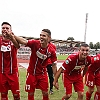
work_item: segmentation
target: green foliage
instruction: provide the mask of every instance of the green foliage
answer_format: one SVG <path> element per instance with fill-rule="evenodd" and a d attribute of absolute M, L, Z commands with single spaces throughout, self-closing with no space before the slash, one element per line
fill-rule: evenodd
<path fill-rule="evenodd" d="M 90 42 L 89 45 L 91 49 L 100 49 L 100 42 L 98 42 L 94 44 L 92 43 L 94 42 Z"/>
<path fill-rule="evenodd" d="M 93 43 L 91 42 L 90 41 L 89 45 L 91 49 L 94 49 Z"/>
<path fill-rule="evenodd" d="M 68 37 L 67 40 L 69 40 L 73 41 L 75 39 L 72 37 Z"/>

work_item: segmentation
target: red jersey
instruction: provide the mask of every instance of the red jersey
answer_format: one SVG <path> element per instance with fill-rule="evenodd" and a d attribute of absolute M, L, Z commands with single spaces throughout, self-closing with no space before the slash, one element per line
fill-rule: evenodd
<path fill-rule="evenodd" d="M 95 73 L 99 71 L 100 71 L 100 54 L 97 55 L 92 57 L 91 60 L 91 65 L 89 67 L 88 72 L 92 72 Z"/>
<path fill-rule="evenodd" d="M 63 70 L 64 68 L 64 73 L 70 75 L 70 74 L 81 73 L 81 71 L 82 67 L 88 67 L 90 65 L 91 61 L 91 57 L 90 56 L 86 56 L 88 57 L 84 60 L 79 60 L 79 54 L 77 53 L 73 54 L 72 54 L 68 56 L 68 57 L 62 65 Z"/>
<path fill-rule="evenodd" d="M 38 75 L 39 74 L 44 74 L 42 73 L 46 72 L 46 67 L 48 63 L 48 59 L 50 58 L 52 63 L 56 62 L 57 60 L 56 54 L 54 48 L 50 45 L 47 46 L 47 48 L 42 48 L 39 40 L 28 40 L 28 42 L 26 46 L 30 47 L 31 49 L 31 53 L 29 65 L 28 69 L 27 69 L 30 74 L 34 74 Z"/>
<path fill-rule="evenodd" d="M 49 45 L 53 47 L 56 53 L 56 46 L 52 43 L 50 41 Z M 48 64 L 52 64 L 50 57 L 48 60 Z"/>
<path fill-rule="evenodd" d="M 56 46 L 52 43 L 50 41 L 49 45 L 51 45 L 55 50 L 56 52 Z"/>
<path fill-rule="evenodd" d="M 1 65 L 0 69 L 0 73 L 5 73 L 10 74 L 18 72 L 17 61 L 17 49 L 10 40 L 6 41 L 8 40 L 2 40 L 4 39 L 0 38 L 0 67 Z"/>

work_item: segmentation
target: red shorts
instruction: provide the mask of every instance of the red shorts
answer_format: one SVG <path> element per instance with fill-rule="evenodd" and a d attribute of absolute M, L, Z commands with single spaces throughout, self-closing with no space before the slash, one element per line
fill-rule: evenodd
<path fill-rule="evenodd" d="M 13 94 L 19 93 L 20 92 L 19 89 L 19 80 L 18 73 L 12 74 L 1 74 L 0 72 L 0 78 L 1 76 L 0 81 L 0 91 L 3 92 L 8 92 L 8 90 L 11 90 Z"/>
<path fill-rule="evenodd" d="M 94 74 L 93 72 L 87 72 L 86 77 L 86 86 L 93 88 L 94 88 L 94 85 L 99 86 L 100 86 L 100 71 Z"/>
<path fill-rule="evenodd" d="M 33 75 L 28 73 L 27 76 L 25 88 L 26 93 L 27 92 L 34 92 L 36 88 L 37 89 L 41 89 L 43 91 L 48 91 L 48 81 L 47 72 L 46 74 L 38 75 Z"/>
<path fill-rule="evenodd" d="M 69 75 L 64 75 L 63 73 L 63 79 L 64 87 L 66 91 L 66 94 L 71 94 L 72 92 L 72 84 L 74 87 L 75 92 L 79 91 L 83 92 L 84 90 L 83 77 L 82 78 L 81 74 Z"/>

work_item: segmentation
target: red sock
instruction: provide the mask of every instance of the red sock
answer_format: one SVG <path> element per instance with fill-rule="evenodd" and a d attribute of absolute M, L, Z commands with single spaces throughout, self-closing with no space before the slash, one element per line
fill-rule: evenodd
<path fill-rule="evenodd" d="M 87 90 L 86 95 L 86 100 L 90 100 L 91 98 L 92 93 L 91 95 Z"/>
<path fill-rule="evenodd" d="M 34 95 L 29 95 L 28 93 L 28 100 L 34 100 Z"/>
<path fill-rule="evenodd" d="M 100 100 L 100 93 L 99 92 L 95 92 L 94 99 L 95 100 Z"/>
<path fill-rule="evenodd" d="M 49 100 L 49 99 L 48 95 L 43 95 L 43 100 Z"/>
<path fill-rule="evenodd" d="M 3 95 L 1 92 L 1 100 L 8 100 L 8 95 L 7 97 L 8 94 L 7 93 L 3 93 Z"/>
<path fill-rule="evenodd" d="M 13 93 L 14 100 L 20 100 L 20 94 L 18 92 L 17 95 L 14 95 Z"/>

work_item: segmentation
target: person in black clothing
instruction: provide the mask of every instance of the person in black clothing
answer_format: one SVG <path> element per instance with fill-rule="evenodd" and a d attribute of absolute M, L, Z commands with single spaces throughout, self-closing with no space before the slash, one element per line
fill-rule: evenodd
<path fill-rule="evenodd" d="M 47 70 L 49 78 L 50 88 L 50 94 L 53 94 L 53 83 L 54 79 L 53 75 L 52 64 L 48 64 L 47 66 Z"/>
<path fill-rule="evenodd" d="M 53 94 L 53 86 L 54 76 L 52 68 L 52 64 L 51 59 L 49 59 L 47 67 L 48 76 L 49 76 L 50 89 L 50 94 Z M 56 53 L 56 47 L 53 43 L 49 42 L 49 46 L 50 44 L 54 49 Z"/>

